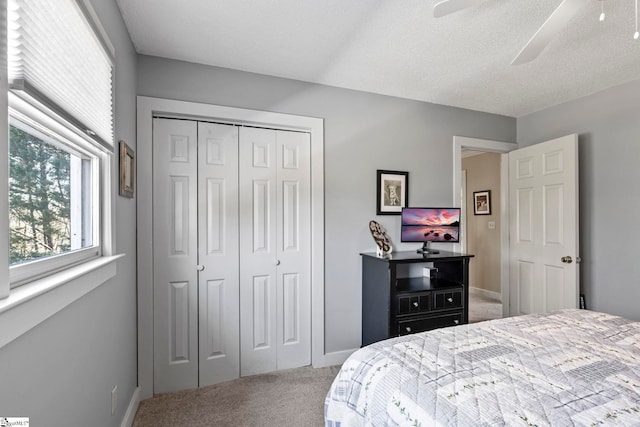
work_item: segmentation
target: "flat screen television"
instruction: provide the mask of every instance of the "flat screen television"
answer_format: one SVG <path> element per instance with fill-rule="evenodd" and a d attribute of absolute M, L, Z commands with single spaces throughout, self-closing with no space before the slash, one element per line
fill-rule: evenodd
<path fill-rule="evenodd" d="M 438 253 L 438 251 L 429 248 L 429 242 L 449 242 L 454 243 L 459 242 L 460 226 L 460 208 L 403 208 L 401 215 L 401 242 L 419 242 L 423 243 L 423 247 L 416 252 L 421 253 Z"/>

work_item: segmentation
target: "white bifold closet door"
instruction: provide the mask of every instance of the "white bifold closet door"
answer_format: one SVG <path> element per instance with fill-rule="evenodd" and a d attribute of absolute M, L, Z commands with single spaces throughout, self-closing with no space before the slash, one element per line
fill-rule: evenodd
<path fill-rule="evenodd" d="M 192 388 L 197 384 L 198 354 L 197 306 L 198 300 L 197 284 L 198 276 L 196 268 L 198 263 L 197 246 L 197 124 L 193 122 L 155 119 L 153 126 L 154 137 L 153 146 L 154 180 L 153 184 L 154 222 L 154 387 L 154 393 Z"/>
<path fill-rule="evenodd" d="M 246 375 L 310 364 L 310 141 L 309 134 L 184 120 L 156 118 L 154 122 L 154 219 L 154 393 L 205 386 Z"/>
<path fill-rule="evenodd" d="M 310 140 L 306 133 L 242 127 L 240 131 L 240 227 L 241 293 L 241 375 L 251 375 L 310 364 L 311 333 L 310 314 Z"/>
<path fill-rule="evenodd" d="M 238 378 L 240 369 L 238 336 L 239 332 L 239 291 L 238 192 L 238 126 L 198 122 L 198 233 L 198 285 L 199 387 Z"/>

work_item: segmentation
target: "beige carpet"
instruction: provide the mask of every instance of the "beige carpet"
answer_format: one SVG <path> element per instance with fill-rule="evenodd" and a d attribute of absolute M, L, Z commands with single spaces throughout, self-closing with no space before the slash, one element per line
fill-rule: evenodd
<path fill-rule="evenodd" d="M 339 369 L 338 366 L 317 369 L 306 367 L 247 377 L 196 390 L 162 394 L 141 402 L 134 421 L 133 427 L 155 426 L 172 426 L 324 426 L 324 400 L 329 388 Z"/>
<path fill-rule="evenodd" d="M 481 295 L 473 293 L 470 293 L 469 298 L 469 323 L 475 323 L 487 320 L 490 320 L 502 318 L 502 305 L 500 301 L 485 297 Z"/>
<path fill-rule="evenodd" d="M 217 426 L 324 426 L 324 400 L 327 392 L 339 369 L 338 366 L 317 369 L 306 367 L 247 377 L 200 389 L 163 394 L 141 402 L 134 423 L 134 427 Z M 500 302 L 475 295 L 470 295 L 469 321 L 473 323 L 502 317 L 502 306 Z"/>

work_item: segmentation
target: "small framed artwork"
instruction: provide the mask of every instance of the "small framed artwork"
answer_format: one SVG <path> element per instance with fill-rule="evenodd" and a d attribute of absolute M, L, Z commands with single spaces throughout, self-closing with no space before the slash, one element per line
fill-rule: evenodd
<path fill-rule="evenodd" d="M 408 206 L 408 187 L 409 181 L 408 176 L 408 172 L 381 170 L 377 170 L 377 215 L 400 215 L 403 207 Z"/>
<path fill-rule="evenodd" d="M 474 202 L 474 215 L 491 215 L 491 209 L 490 190 L 483 191 L 473 192 Z"/>
<path fill-rule="evenodd" d="M 119 163 L 119 194 L 124 197 L 133 198 L 134 194 L 135 160 L 135 152 L 123 141 L 119 141 L 120 160 Z"/>

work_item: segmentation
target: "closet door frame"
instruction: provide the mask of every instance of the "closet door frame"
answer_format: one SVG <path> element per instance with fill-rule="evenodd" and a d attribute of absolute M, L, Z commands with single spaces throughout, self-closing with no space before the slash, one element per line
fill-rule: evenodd
<path fill-rule="evenodd" d="M 311 139 L 311 323 L 311 362 L 314 367 L 328 366 L 324 346 L 324 151 L 324 119 L 318 118 L 175 100 L 137 96 L 137 191 L 138 269 L 137 275 L 138 317 L 138 392 L 140 400 L 153 397 L 153 225 L 152 221 L 153 189 L 152 161 L 153 157 L 152 122 L 154 116 L 208 120 L 225 123 L 309 132 Z"/>

